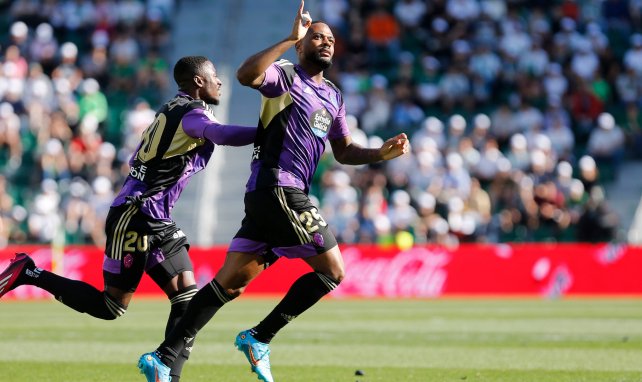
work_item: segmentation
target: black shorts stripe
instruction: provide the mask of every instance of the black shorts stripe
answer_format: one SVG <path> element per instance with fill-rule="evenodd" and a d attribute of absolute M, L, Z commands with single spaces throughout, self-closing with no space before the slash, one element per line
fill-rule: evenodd
<path fill-rule="evenodd" d="M 113 259 L 120 260 L 122 257 L 122 251 L 123 245 L 125 238 L 126 230 L 132 217 L 137 211 L 137 207 L 132 203 L 123 214 L 120 218 L 115 228 L 114 237 L 116 241 L 114 246 L 112 246 L 111 257 Z"/>
<path fill-rule="evenodd" d="M 290 216 L 290 221 L 293 227 L 293 228 L 300 240 L 301 244 L 306 244 L 311 242 L 310 237 L 307 232 L 298 218 L 297 213 L 288 206 L 286 197 L 284 191 L 282 187 L 276 187 L 277 196 L 282 207 L 286 214 Z"/>

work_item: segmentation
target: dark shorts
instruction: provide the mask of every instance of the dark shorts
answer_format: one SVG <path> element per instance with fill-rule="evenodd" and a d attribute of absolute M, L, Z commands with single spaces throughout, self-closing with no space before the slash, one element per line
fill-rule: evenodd
<path fill-rule="evenodd" d="M 135 204 L 125 204 L 110 208 L 106 221 L 106 230 L 107 240 L 103 268 L 104 281 L 106 285 L 133 292 L 137 287 L 142 277 L 143 272 L 147 272 L 152 279 L 161 287 L 165 285 L 175 276 L 185 271 L 194 271 L 188 252 L 189 244 L 185 235 L 173 222 L 169 223 L 155 220 L 142 213 Z"/>
<path fill-rule="evenodd" d="M 336 239 L 316 207 L 311 202 L 308 196 L 302 191 L 296 188 L 288 187 L 276 187 L 252 191 L 245 194 L 245 215 L 241 227 L 230 244 L 229 251 L 261 254 L 270 249 L 278 256 L 293 258 L 304 258 L 326 252 L 337 245 Z"/>

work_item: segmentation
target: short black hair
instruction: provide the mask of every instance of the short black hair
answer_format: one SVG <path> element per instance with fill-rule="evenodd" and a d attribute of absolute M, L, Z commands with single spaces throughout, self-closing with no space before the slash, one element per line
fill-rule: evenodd
<path fill-rule="evenodd" d="M 190 88 L 191 82 L 195 75 L 202 75 L 202 67 L 209 60 L 206 56 L 186 56 L 179 59 L 175 65 L 174 70 L 174 79 L 180 89 Z"/>

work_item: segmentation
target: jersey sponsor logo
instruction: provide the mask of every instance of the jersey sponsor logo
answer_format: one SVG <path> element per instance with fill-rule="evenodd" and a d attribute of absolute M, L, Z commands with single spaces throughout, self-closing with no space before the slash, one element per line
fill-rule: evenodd
<path fill-rule="evenodd" d="M 140 166 L 133 166 L 130 168 L 129 175 L 132 177 L 141 181 L 144 181 L 147 169 L 147 166 L 143 165 L 138 165 Z"/>
<path fill-rule="evenodd" d="M 323 138 L 327 135 L 332 122 L 332 118 L 329 112 L 325 108 L 321 108 L 311 114 L 310 119 L 310 125 L 313 132 L 317 137 Z"/>

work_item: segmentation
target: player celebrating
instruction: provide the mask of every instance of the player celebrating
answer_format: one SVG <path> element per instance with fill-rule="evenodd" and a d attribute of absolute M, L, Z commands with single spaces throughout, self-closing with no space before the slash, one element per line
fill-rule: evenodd
<path fill-rule="evenodd" d="M 405 133 L 390 139 L 379 149 L 365 149 L 352 142 L 345 119 L 345 110 L 341 92 L 322 75 L 332 62 L 335 40 L 329 27 L 321 22 L 312 22 L 308 15 L 303 13 L 303 0 L 295 18 L 291 34 L 284 40 L 248 58 L 238 70 L 237 77 L 242 84 L 258 89 L 262 96 L 259 124 L 245 196 L 245 215 L 240 229 L 230 245 L 224 264 L 212 281 L 194 296 L 185 314 L 176 327 L 155 352 L 142 354 L 139 365 L 151 382 L 151 377 L 173 365 L 182 349 L 224 304 L 239 296 L 251 280 L 256 277 L 274 260 L 273 256 L 303 259 L 313 270 L 297 279 L 280 303 L 255 327 L 238 334 L 235 344 L 245 355 L 261 381 L 273 381 L 270 369 L 269 344 L 278 331 L 334 289 L 344 277 L 343 260 L 335 238 L 324 220 L 307 195 L 311 179 L 324 150 L 326 141 L 330 140 L 335 158 L 341 163 L 357 165 L 392 159 L 409 151 L 409 144 Z M 296 65 L 285 60 L 275 61 L 294 45 L 300 62 Z M 267 248 L 272 248 L 273 254 L 265 255 Z"/>
<path fill-rule="evenodd" d="M 105 290 L 101 291 L 86 283 L 65 278 L 37 267 L 27 254 L 18 254 L 0 277 L 0 297 L 20 285 L 34 285 L 53 294 L 57 300 L 77 311 L 105 320 L 112 320 L 123 316 L 145 270 L 172 302 L 165 333 L 170 332 L 185 311 L 190 299 L 196 294 L 197 288 L 188 251 L 189 245 L 185 235 L 171 218 L 170 213 L 190 177 L 204 168 L 212 155 L 215 144 L 238 146 L 253 143 L 257 128 L 225 125 L 217 121 L 209 104 L 219 104 L 221 82 L 211 61 L 202 56 L 189 56 L 179 59 L 174 68 L 174 77 L 179 89 L 178 94 L 160 108 L 153 123 L 144 131 L 141 142 L 129 163 L 130 171 L 120 192 L 113 202 L 106 220 L 107 242 L 103 267 Z M 178 381 L 184 363 L 192 346 L 191 342 L 184 344 L 171 368 L 172 381 Z"/>

